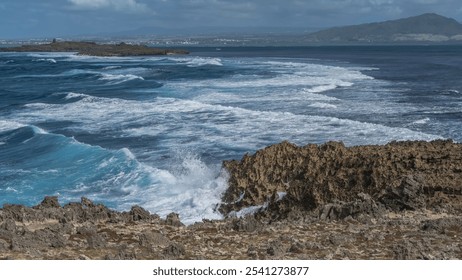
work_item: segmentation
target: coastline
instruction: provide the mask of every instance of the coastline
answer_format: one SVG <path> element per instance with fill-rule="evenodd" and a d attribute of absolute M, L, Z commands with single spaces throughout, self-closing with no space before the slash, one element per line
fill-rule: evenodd
<path fill-rule="evenodd" d="M 337 142 L 299 147 L 287 142 L 270 146 L 251 155 L 245 155 L 241 161 L 224 162 L 224 166 L 230 173 L 229 189 L 225 192 L 220 210 L 229 217 L 222 220 L 207 220 L 186 226 L 181 223 L 181 218 L 173 212 L 164 219 L 135 205 L 128 212 L 118 212 L 84 198 L 79 203 L 59 204 L 57 197 L 47 197 L 38 206 L 5 205 L 0 210 L 0 259 L 458 259 L 462 258 L 461 238 L 462 224 L 462 195 L 460 187 L 462 179 L 462 145 L 448 140 L 438 140 L 430 142 L 419 141 L 393 142 L 385 145 L 346 147 Z M 241 217 L 233 216 L 236 211 L 264 204 L 265 206 L 253 214 Z"/>
<path fill-rule="evenodd" d="M 76 52 L 81 55 L 109 57 L 118 56 L 122 57 L 125 56 L 140 56 L 174 55 L 180 55 L 189 54 L 189 52 L 185 50 L 175 49 L 166 49 L 154 48 L 143 45 L 133 45 L 124 43 L 114 44 L 99 44 L 92 42 L 84 42 L 70 41 L 58 42 L 54 41 L 48 44 L 24 45 L 17 47 L 12 47 L 0 48 L 0 52 Z"/>

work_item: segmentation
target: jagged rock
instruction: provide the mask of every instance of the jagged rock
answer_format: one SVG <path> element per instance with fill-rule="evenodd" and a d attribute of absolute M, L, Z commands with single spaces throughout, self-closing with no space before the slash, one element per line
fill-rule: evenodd
<path fill-rule="evenodd" d="M 165 257 L 169 259 L 174 259 L 180 257 L 180 256 L 185 254 L 185 249 L 184 245 L 176 243 L 173 243 L 171 244 L 165 248 L 163 252 Z"/>
<path fill-rule="evenodd" d="M 438 140 L 430 142 L 419 141 L 395 142 L 380 146 L 368 146 L 346 147 L 341 143 L 331 142 L 321 145 L 309 145 L 301 147 L 285 142 L 265 148 L 252 155 L 245 155 L 241 161 L 226 161 L 223 165 L 229 173 L 229 187 L 223 195 L 223 202 L 219 209 L 225 215 L 233 211 L 238 211 L 246 207 L 262 205 L 271 200 L 277 192 L 284 192 L 288 195 L 266 210 L 272 212 L 269 216 L 286 218 L 292 210 L 309 212 L 336 201 L 351 202 L 361 193 L 368 195 L 375 201 L 379 201 L 392 210 L 420 209 L 426 207 L 429 200 L 439 192 L 458 195 L 462 195 L 462 145 L 451 141 Z M 447 207 L 444 205 L 437 205 L 432 201 L 432 207 Z M 457 209 L 462 210 L 460 204 Z"/>
<path fill-rule="evenodd" d="M 151 213 L 139 206 L 133 206 L 130 211 L 129 214 L 131 217 L 133 221 L 147 221 L 151 220 Z"/>
<path fill-rule="evenodd" d="M 139 244 L 144 247 L 159 246 L 165 246 L 169 244 L 170 240 L 162 234 L 157 232 L 143 231 L 139 236 Z"/>
<path fill-rule="evenodd" d="M 88 247 L 93 249 L 97 248 L 101 248 L 105 247 L 107 243 L 105 239 L 100 235 L 96 233 L 97 234 L 93 234 L 87 235 L 86 239 L 87 241 Z"/>
<path fill-rule="evenodd" d="M 462 233 L 462 218 L 458 217 L 454 218 L 454 217 L 450 218 L 441 218 L 434 220 L 427 220 L 422 222 L 421 225 L 421 229 L 425 231 L 433 231 L 437 232 L 441 234 L 458 234 Z"/>
<path fill-rule="evenodd" d="M 4 252 L 10 249 L 10 245 L 6 240 L 2 239 L 0 239 L 0 251 L 3 251 Z"/>
<path fill-rule="evenodd" d="M 281 241 L 277 240 L 275 240 L 268 243 L 267 254 L 274 257 L 277 257 L 285 253 L 286 250 L 284 245 L 283 245 Z"/>
<path fill-rule="evenodd" d="M 105 247 L 106 243 L 107 243 L 103 236 L 97 233 L 97 227 L 94 225 L 88 225 L 77 228 L 76 233 L 86 240 L 87 242 L 88 247 L 93 249 Z"/>
<path fill-rule="evenodd" d="M 40 229 L 33 232 L 27 231 L 20 235 L 13 235 L 11 241 L 11 250 L 16 251 L 27 251 L 36 249 L 53 248 L 60 248 L 65 246 L 66 242 L 62 235 L 53 232 L 49 229 Z"/>
<path fill-rule="evenodd" d="M 56 196 L 46 196 L 42 202 L 34 208 L 36 209 L 53 208 L 60 208 L 61 206 L 58 201 L 58 197 Z"/>
<path fill-rule="evenodd" d="M 298 254 L 302 253 L 304 249 L 304 245 L 301 243 L 297 241 L 295 242 L 290 246 L 289 251 L 289 252 Z"/>
<path fill-rule="evenodd" d="M 399 244 L 394 245 L 393 247 L 394 259 L 399 260 L 416 260 L 431 259 L 435 259 L 432 255 L 427 252 L 426 246 L 419 241 L 412 242 L 407 240 Z"/>
<path fill-rule="evenodd" d="M 14 221 L 23 222 L 30 220 L 34 220 L 36 216 L 34 211 L 30 208 L 23 206 L 24 205 L 5 204 L 3 207 L 3 212 L 6 219 L 10 218 L 14 220 Z"/>
<path fill-rule="evenodd" d="M 384 209 L 377 204 L 368 194 L 360 193 L 355 201 L 349 202 L 340 202 L 328 204 L 321 208 L 320 215 L 320 220 L 329 220 L 344 219 L 348 217 L 356 218 L 360 215 L 368 215 L 372 217 L 379 217 L 384 213 Z"/>
<path fill-rule="evenodd" d="M 423 194 L 423 187 L 425 184 L 424 179 L 419 176 L 408 175 L 403 177 L 400 184 L 396 187 L 392 186 L 386 189 L 385 193 L 378 199 L 390 208 L 394 210 L 414 210 L 422 208 L 425 208 L 426 204 L 425 197 Z"/>
<path fill-rule="evenodd" d="M 165 224 L 172 226 L 179 227 L 184 226 L 183 222 L 182 224 L 181 222 L 178 214 L 176 213 L 171 213 L 167 215 L 165 222 Z"/>
<path fill-rule="evenodd" d="M 82 254 L 80 255 L 79 255 L 78 259 L 81 260 L 91 260 L 89 257 L 83 254 Z"/>
<path fill-rule="evenodd" d="M 251 258 L 252 259 L 257 259 L 258 257 L 258 247 L 257 249 L 254 245 L 250 245 L 248 248 L 247 252 L 247 256 Z"/>
<path fill-rule="evenodd" d="M 81 205 L 84 207 L 86 207 L 90 208 L 95 207 L 95 204 L 89 199 L 85 197 L 82 197 L 81 200 Z"/>
<path fill-rule="evenodd" d="M 118 250 L 117 254 L 111 258 L 109 259 L 116 260 L 136 260 L 137 258 L 137 254 L 133 250 L 129 250 L 126 246 L 121 246 Z"/>
<path fill-rule="evenodd" d="M 14 220 L 10 218 L 10 219 L 5 220 L 0 226 L 0 229 L 3 230 L 10 232 L 15 232 L 17 228 L 16 224 Z"/>
<path fill-rule="evenodd" d="M 245 216 L 247 217 L 237 219 L 234 223 L 233 229 L 237 231 L 246 232 L 253 232 L 257 230 L 262 227 L 262 226 L 261 222 L 257 220 L 254 216 Z"/>

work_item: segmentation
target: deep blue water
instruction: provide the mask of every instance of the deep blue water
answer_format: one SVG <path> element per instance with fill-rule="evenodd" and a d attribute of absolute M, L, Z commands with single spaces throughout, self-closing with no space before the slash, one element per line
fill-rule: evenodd
<path fill-rule="evenodd" d="M 101 58 L 58 53 L 0 53 L 0 203 L 19 203 L 33 205 L 41 201 L 45 195 L 58 195 L 63 203 L 85 196 L 120 210 L 128 209 L 134 203 L 162 215 L 176 210 L 186 222 L 221 216 L 212 210 L 226 187 L 226 175 L 221 170 L 221 161 L 228 159 L 239 159 L 244 154 L 286 140 L 302 145 L 332 140 L 343 141 L 346 145 L 381 144 L 394 140 L 450 138 L 462 141 L 462 46 L 384 47 L 306 47 L 274 48 L 192 48 L 190 56 L 180 56 L 124 58 Z"/>

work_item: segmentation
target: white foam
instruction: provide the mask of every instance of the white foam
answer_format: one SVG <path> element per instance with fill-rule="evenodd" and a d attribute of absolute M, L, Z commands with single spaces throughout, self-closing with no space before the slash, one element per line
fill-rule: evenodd
<path fill-rule="evenodd" d="M 123 152 L 126 157 L 131 160 L 135 160 L 136 158 L 134 154 L 127 148 L 123 148 L 122 147 L 121 152 Z"/>
<path fill-rule="evenodd" d="M 362 81 L 373 80 L 373 78 L 363 74 L 359 71 L 355 69 L 333 66 L 317 64 L 310 62 L 303 63 L 274 61 L 249 61 L 245 60 L 241 61 L 231 60 L 226 63 L 234 64 L 244 69 L 248 67 L 262 69 L 267 74 L 255 75 L 248 75 L 238 74 L 232 77 L 227 77 L 220 79 L 196 80 L 184 82 L 178 81 L 167 86 L 176 87 L 181 91 L 188 90 L 195 93 L 207 91 L 211 89 L 218 91 L 239 91 L 251 96 L 256 92 L 262 92 L 274 94 L 279 88 L 286 91 L 289 89 L 296 90 L 304 89 L 305 93 L 319 93 L 341 87 L 351 87 L 357 82 Z"/>
<path fill-rule="evenodd" d="M 107 66 L 102 69 L 104 70 L 108 70 L 119 69 L 123 66 Z"/>
<path fill-rule="evenodd" d="M 69 94 L 68 92 L 64 98 L 67 100 L 75 98 L 83 98 L 88 97 L 90 96 L 85 94 L 79 93 L 69 92 Z"/>
<path fill-rule="evenodd" d="M 138 79 L 139 80 L 144 80 L 144 78 L 143 77 L 131 74 L 110 74 L 102 73 L 101 76 L 102 77 L 98 79 L 100 80 L 107 81 L 111 81 L 111 84 L 117 84 L 129 81 Z"/>
<path fill-rule="evenodd" d="M 115 126 L 119 127 L 124 135 L 135 136 L 157 136 L 168 137 L 170 148 L 212 147 L 218 144 L 225 146 L 253 150 L 284 140 L 290 140 L 301 144 L 309 142 L 321 142 L 329 140 L 341 140 L 351 144 L 385 143 L 392 140 L 404 140 L 419 139 L 426 140 L 438 138 L 434 135 L 430 135 L 406 129 L 331 117 L 300 115 L 288 112 L 265 111 L 244 109 L 238 107 L 208 104 L 195 101 L 170 98 L 158 98 L 152 102 L 145 101 L 141 102 L 114 98 L 106 98 L 88 97 L 81 100 L 67 104 L 30 104 L 26 106 L 29 110 L 18 113 L 17 120 L 26 122 L 45 121 L 51 120 L 58 121 L 80 121 L 73 129 L 98 132 L 102 130 L 111 130 Z"/>
<path fill-rule="evenodd" d="M 461 93 L 457 90 L 453 89 L 451 89 L 447 90 L 448 93 L 453 94 L 459 94 Z"/>
<path fill-rule="evenodd" d="M 163 170 L 143 165 L 140 168 L 139 172 L 142 173 L 150 172 L 152 183 L 147 187 L 142 187 L 131 185 L 124 188 L 129 194 L 122 200 L 127 201 L 119 206 L 121 209 L 125 210 L 135 203 L 140 205 L 151 212 L 159 215 L 164 218 L 171 212 L 179 213 L 182 223 L 189 224 L 206 219 L 221 219 L 222 215 L 216 210 L 216 206 L 221 202 L 221 195 L 227 187 L 228 176 L 224 171 L 220 171 L 218 166 L 207 166 L 198 157 L 191 154 L 187 154 L 178 165 L 184 168 L 180 171 L 176 170 L 172 171 Z"/>
<path fill-rule="evenodd" d="M 16 129 L 22 127 L 26 126 L 27 125 L 18 122 L 12 121 L 0 120 L 0 131 L 7 131 Z"/>
<path fill-rule="evenodd" d="M 173 61 L 178 63 L 185 64 L 191 67 L 198 67 L 207 65 L 222 66 L 223 66 L 223 64 L 222 59 L 218 58 L 206 57 L 178 57 L 176 58 L 169 58 L 169 60 Z"/>
<path fill-rule="evenodd" d="M 49 62 L 55 64 L 58 62 L 54 59 L 52 58 L 48 58 L 46 59 L 38 59 L 34 61 L 43 62 L 43 61 L 45 62 Z"/>
<path fill-rule="evenodd" d="M 28 57 L 41 58 L 65 58 L 75 54 L 75 52 L 70 52 L 66 53 L 60 52 L 41 52 L 39 53 L 28 53 L 27 55 Z"/>
<path fill-rule="evenodd" d="M 338 86 L 334 84 L 329 84 L 331 85 L 323 85 L 315 86 L 310 89 L 307 90 L 308 92 L 313 93 L 319 93 L 331 90 L 336 89 Z M 351 84 L 348 85 L 351 86 Z"/>
<path fill-rule="evenodd" d="M 427 118 L 422 119 L 414 121 L 413 124 L 419 124 L 419 125 L 428 123 L 430 120 L 431 119 L 427 117 Z"/>
<path fill-rule="evenodd" d="M 336 109 L 337 107 L 337 106 L 332 104 L 319 102 L 315 102 L 315 103 L 309 105 L 309 106 L 314 108 L 331 109 Z"/>

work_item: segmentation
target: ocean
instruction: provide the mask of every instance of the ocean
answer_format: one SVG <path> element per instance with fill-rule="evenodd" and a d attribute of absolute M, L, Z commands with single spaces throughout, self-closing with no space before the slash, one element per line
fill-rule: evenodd
<path fill-rule="evenodd" d="M 136 204 L 163 217 L 171 212 L 177 212 L 184 223 L 221 218 L 215 209 L 227 184 L 227 173 L 220 168 L 223 160 L 239 159 L 245 154 L 285 140 L 301 145 L 341 140 L 346 145 L 383 144 L 395 140 L 426 140 L 451 138 L 459 143 L 462 139 L 462 46 L 350 46 L 346 47 L 253 47 L 189 48 L 191 55 L 177 56 L 104 58 L 77 55 L 72 53 L 0 53 L 0 204 L 13 203 L 36 205 L 47 195 L 57 195 L 62 204 L 79 200 L 82 195 L 117 210 L 128 210 Z"/>

